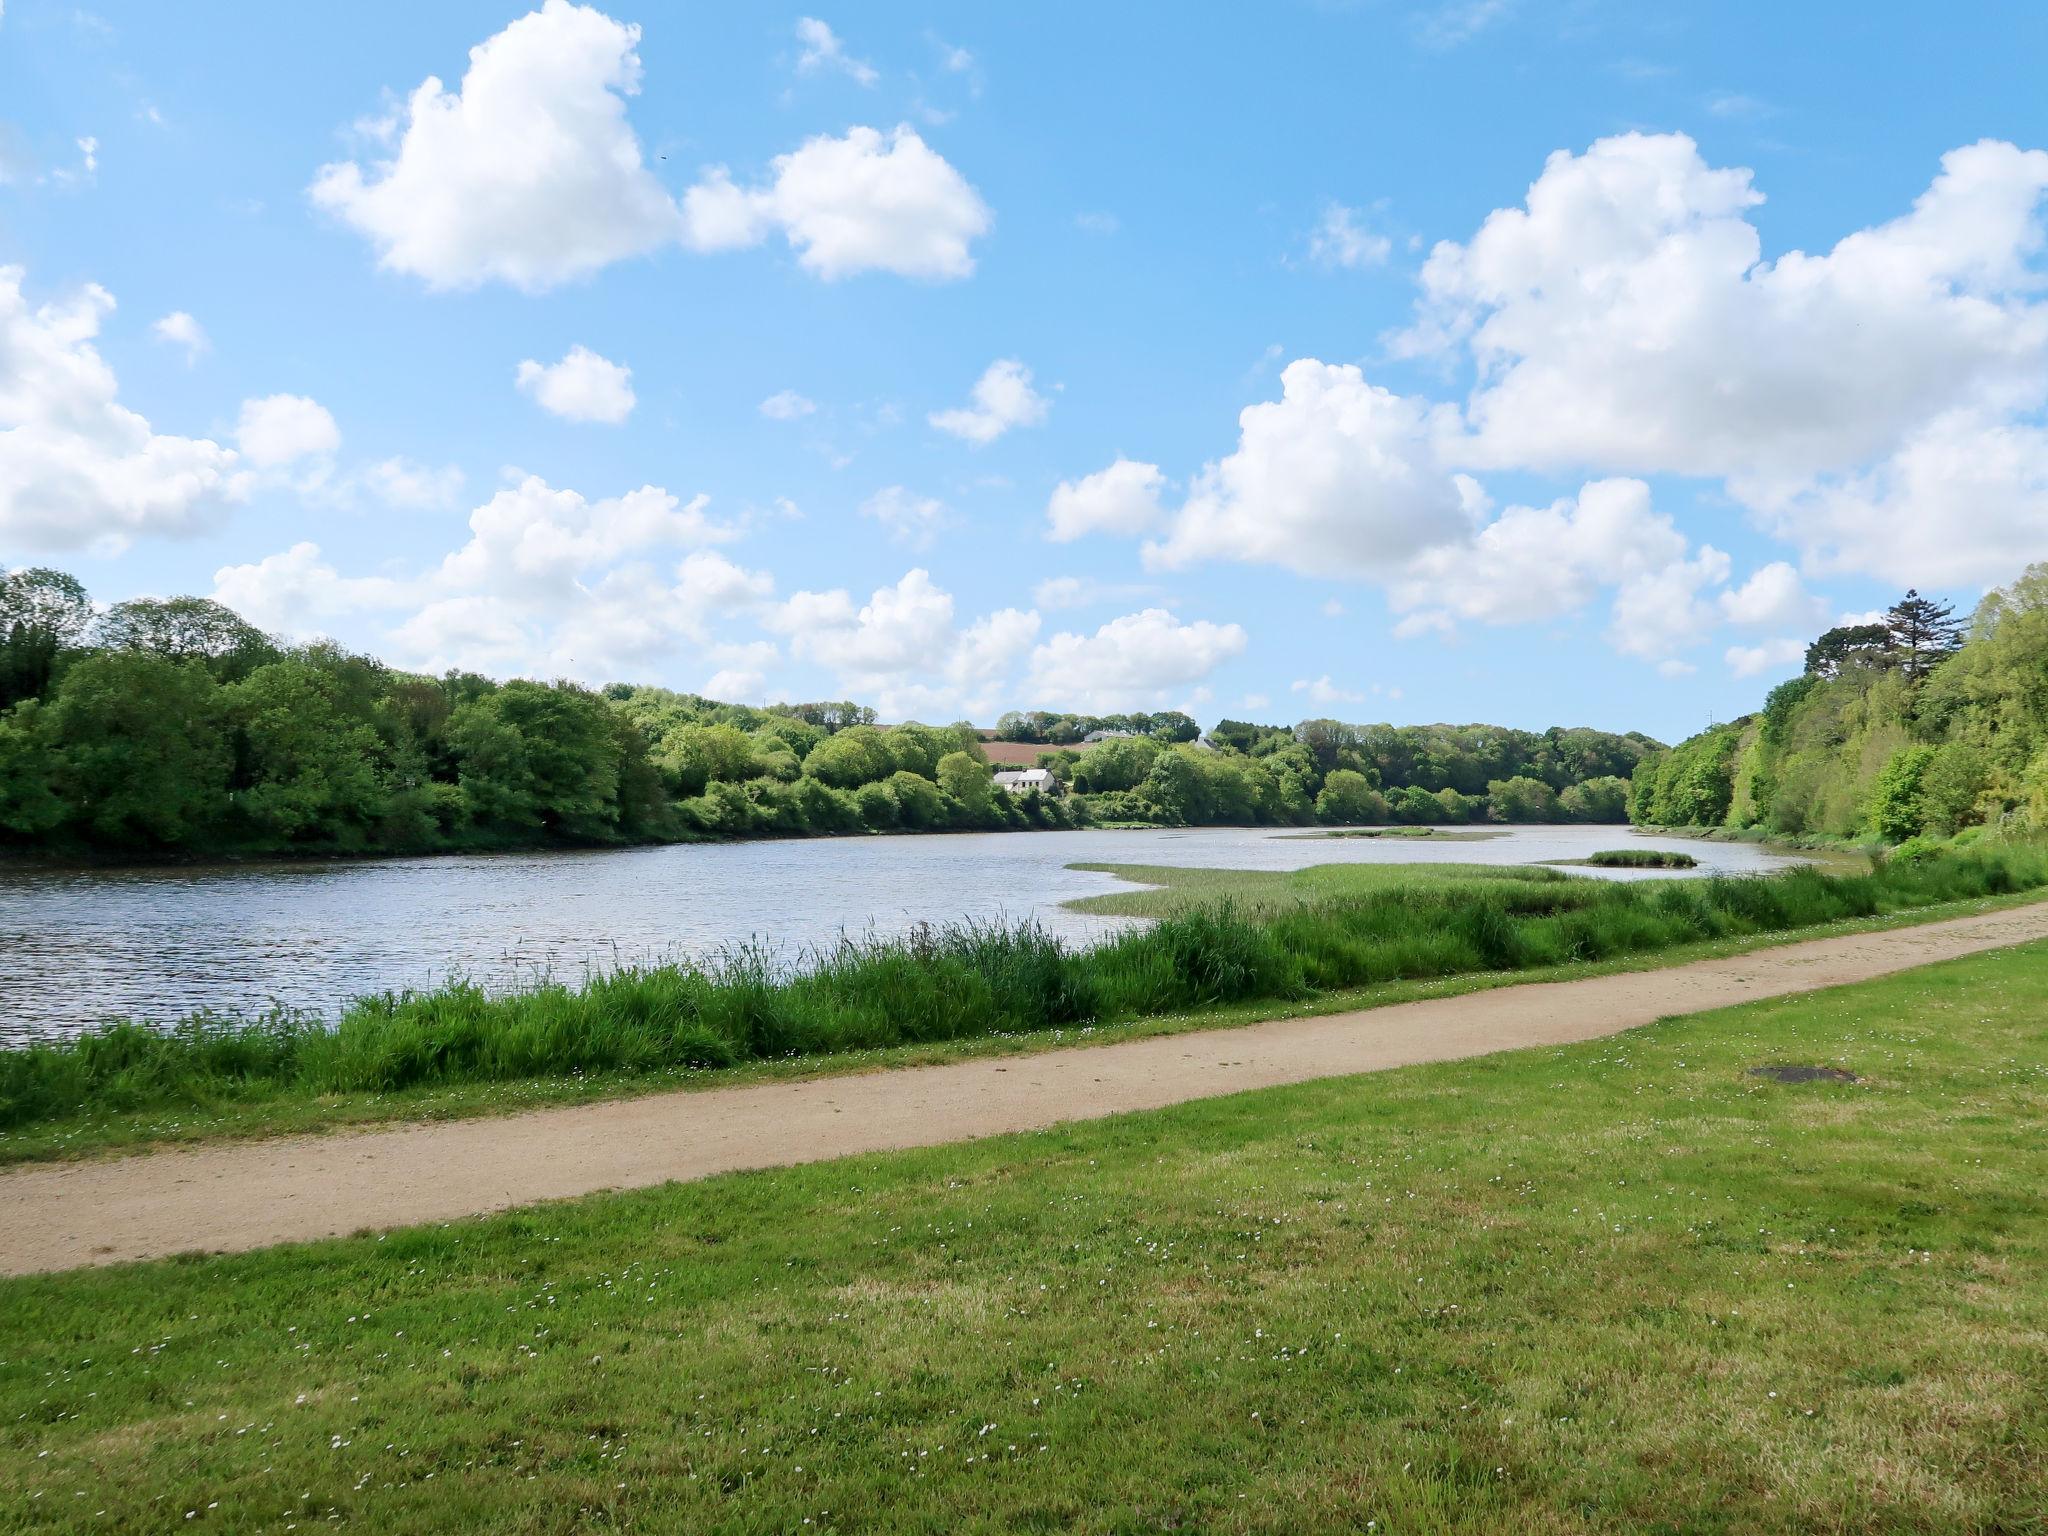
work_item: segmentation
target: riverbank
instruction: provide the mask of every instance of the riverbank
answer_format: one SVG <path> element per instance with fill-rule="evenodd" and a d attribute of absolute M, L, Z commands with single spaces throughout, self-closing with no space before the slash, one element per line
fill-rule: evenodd
<path fill-rule="evenodd" d="M 310 1019 L 191 1020 L 170 1034 L 128 1025 L 59 1045 L 0 1052 L 0 1162 L 48 1158 L 157 1140 L 265 1132 L 427 1113 L 486 1113 L 526 1094 L 575 1098 L 741 1068 L 821 1062 L 889 1049 L 950 1050 L 968 1042 L 1099 1029 L 1277 1002 L 1327 1001 L 1359 988 L 1501 973 L 1555 974 L 1681 952 L 1689 945 L 1808 931 L 1824 924 L 1935 911 L 2048 885 L 2048 854 L 2019 844 L 1841 880 L 1805 870 L 1756 879 L 1615 885 L 1544 870 L 1432 870 L 1393 880 L 1385 866 L 1328 866 L 1285 878 L 1298 892 L 1288 900 L 1182 904 L 1153 927 L 1077 952 L 1036 930 L 971 925 L 897 941 L 847 945 L 797 975 L 779 978 L 759 951 L 742 951 L 720 966 L 639 968 L 499 998 L 467 986 L 355 1004 L 332 1028 Z M 1239 871 L 1159 871 L 1236 883 L 1270 877 Z M 1120 898 L 1145 904 L 1158 894 L 1138 890 Z"/>
<path fill-rule="evenodd" d="M 0 1283 L 0 1417 L 7 1519 L 24 1530 L 105 1529 L 347 1523 L 400 1533 L 531 1524 L 538 1509 L 649 1529 L 991 1531 L 1045 1525 L 1290 1533 L 1427 1530 L 1573 1529 L 2023 1529 L 2038 1503 L 2039 1340 L 2048 1330 L 2048 1172 L 2041 1083 L 2008 1065 L 2041 1057 L 2048 946 L 2034 945 L 1836 990 L 1653 1024 L 1615 1039 L 1253 1093 L 987 1141 L 756 1173 L 246 1256 L 89 1271 Z M 1776 1084 L 1750 1072 L 1780 1062 L 1834 1065 L 1859 1081 Z"/>

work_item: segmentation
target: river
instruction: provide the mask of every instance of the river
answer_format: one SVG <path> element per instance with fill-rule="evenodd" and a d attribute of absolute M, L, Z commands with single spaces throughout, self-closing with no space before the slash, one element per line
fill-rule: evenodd
<path fill-rule="evenodd" d="M 791 956 L 851 933 L 897 934 L 922 921 L 1033 919 L 1080 942 L 1119 925 L 1063 909 L 1062 901 L 1118 888 L 1114 877 L 1067 868 L 1080 861 L 1272 870 L 1335 862 L 1453 862 L 1519 864 L 1579 858 L 1607 846 L 1669 847 L 1694 854 L 1704 873 L 1757 873 L 1784 866 L 1790 857 L 1750 845 L 1639 836 L 1615 827 L 1515 827 L 1483 839 L 1321 838 L 1278 830 L 1235 828 L 895 836 L 355 861 L 283 861 L 170 867 L 0 871 L 0 1045 L 70 1034 L 113 1016 L 168 1021 L 201 1009 L 247 1014 L 277 1003 L 333 1014 L 355 995 L 428 986 L 461 975 L 499 989 L 547 976 L 574 981 L 593 968 L 707 954 L 752 938 Z"/>

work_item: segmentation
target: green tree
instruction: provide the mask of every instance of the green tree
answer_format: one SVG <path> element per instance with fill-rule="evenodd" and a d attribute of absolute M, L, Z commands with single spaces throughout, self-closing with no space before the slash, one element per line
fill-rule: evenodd
<path fill-rule="evenodd" d="M 1924 677 L 1931 668 L 1960 648 L 1964 625 L 1953 618 L 1953 605 L 1940 604 L 1911 590 L 1887 611 L 1885 625 L 1891 650 L 1908 677 L 1916 681 Z"/>
<path fill-rule="evenodd" d="M 171 660 L 203 662 L 221 681 L 232 681 L 280 655 L 278 648 L 267 636 L 225 606 L 211 600 L 187 596 L 164 600 L 136 599 L 114 605 L 96 626 L 96 642 L 106 649 L 145 652 Z"/>
<path fill-rule="evenodd" d="M 0 574 L 0 711 L 20 701 L 43 697 L 54 681 L 60 656 L 81 641 L 91 621 L 92 607 L 85 589 L 74 577 L 49 568 L 28 568 Z"/>
<path fill-rule="evenodd" d="M 1809 645 L 1805 654 L 1804 671 L 1808 677 L 1835 678 L 1852 665 L 1886 666 L 1891 664 L 1891 632 L 1885 623 L 1838 626 L 1827 631 Z"/>
<path fill-rule="evenodd" d="M 385 811 L 386 795 L 376 767 L 381 743 L 366 721 L 350 718 L 338 704 L 333 674 L 294 658 L 261 666 L 222 692 L 225 717 L 232 729 L 237 764 L 235 808 L 260 839 L 274 843 L 307 842 L 360 848 Z"/>
<path fill-rule="evenodd" d="M 1488 801 L 1493 819 L 1504 822 L 1521 823 L 1556 821 L 1561 815 L 1557 793 L 1543 780 L 1524 776 L 1502 779 L 1491 780 L 1487 786 Z"/>
<path fill-rule="evenodd" d="M 112 848 L 168 849 L 212 845 L 225 818 L 231 755 L 222 727 L 222 691 L 202 665 L 147 653 L 117 652 L 86 656 L 67 669 L 46 718 L 60 757 L 61 778 L 76 821 L 92 840 Z"/>
<path fill-rule="evenodd" d="M 1384 822 L 1387 818 L 1387 803 L 1363 773 L 1348 769 L 1339 769 L 1328 775 L 1315 802 L 1316 818 L 1325 823 L 1358 825 Z"/>
<path fill-rule="evenodd" d="M 995 792 L 991 773 L 985 764 L 978 761 L 966 751 L 956 751 L 943 756 L 937 764 L 938 785 L 959 805 L 971 824 L 982 825 L 991 819 Z"/>
<path fill-rule="evenodd" d="M 40 701 L 31 699 L 0 715 L 0 831 L 28 839 L 50 832 L 64 821 L 66 808 L 57 791 L 61 767 Z"/>
<path fill-rule="evenodd" d="M 1869 812 L 1870 827 L 1877 835 L 1891 841 L 1900 841 L 1918 834 L 1923 828 L 1925 815 L 1922 790 L 1922 781 L 1935 750 L 1923 745 L 1903 747 L 1891 756 L 1877 778 Z"/>

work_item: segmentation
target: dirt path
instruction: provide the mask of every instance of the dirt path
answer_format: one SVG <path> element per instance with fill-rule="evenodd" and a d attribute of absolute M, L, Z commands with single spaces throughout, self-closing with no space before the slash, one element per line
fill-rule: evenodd
<path fill-rule="evenodd" d="M 1499 989 L 1359 1011 L 928 1067 L 756 1086 L 676 1093 L 477 1120 L 423 1124 L 166 1151 L 105 1162 L 33 1166 L 0 1174 L 0 1274 L 31 1273 L 202 1250 L 223 1252 L 480 1214 L 539 1201 L 758 1168 L 977 1138 L 1275 1085 L 1602 1037 L 1668 1016 L 1854 982 L 2048 935 L 2048 903 L 1911 927 L 1800 943 L 1670 968 Z"/>

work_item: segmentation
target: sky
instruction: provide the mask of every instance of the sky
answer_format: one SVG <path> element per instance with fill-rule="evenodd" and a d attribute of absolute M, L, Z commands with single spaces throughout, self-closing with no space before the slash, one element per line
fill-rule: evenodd
<path fill-rule="evenodd" d="M 328 637 L 411 668 L 655 683 L 746 702 L 855 697 L 894 719 L 993 721 L 1005 709 L 1186 709 L 1200 718 L 1590 725 L 1677 738 L 1752 709 L 1822 628 L 1880 610 L 1911 585 L 1967 607 L 2048 551 L 2048 11 L 2037 5 L 1688 5 L 1637 0 L 1275 0 L 1263 5 L 871 4 L 837 9 L 623 4 L 76 5 L 0 3 L 0 566 L 58 565 L 105 602 L 194 592 L 291 638 Z"/>

